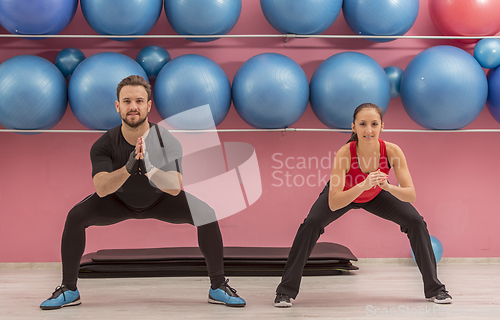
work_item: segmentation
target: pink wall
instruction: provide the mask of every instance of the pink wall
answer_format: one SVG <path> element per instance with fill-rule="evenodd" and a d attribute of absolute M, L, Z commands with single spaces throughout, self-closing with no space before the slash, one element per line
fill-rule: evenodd
<path fill-rule="evenodd" d="M 35 135 L 0 133 L 1 164 L 0 185 L 0 262 L 41 262 L 60 261 L 60 239 L 66 215 L 73 205 L 94 191 L 91 179 L 89 149 L 100 133 L 47 133 Z M 400 145 L 405 152 L 417 191 L 417 200 L 414 204 L 426 220 L 431 234 L 439 238 L 444 245 L 444 257 L 500 257 L 500 234 L 495 232 L 500 220 L 496 207 L 498 174 L 496 170 L 500 152 L 497 142 L 500 133 L 430 133 L 383 133 L 382 138 Z M 249 133 L 220 133 L 221 141 L 245 141 L 255 147 L 261 171 L 263 194 L 255 204 L 243 211 L 220 222 L 225 246 L 291 246 L 296 230 L 324 185 L 317 180 L 330 172 L 329 166 L 294 169 L 298 157 L 332 158 L 335 151 L 349 138 L 346 133 L 253 132 Z M 338 40 L 328 39 L 291 39 L 286 45 L 281 39 L 222 39 L 207 43 L 196 43 L 185 40 L 145 39 L 123 42 L 100 39 L 56 39 L 34 40 L 1 38 L 0 61 L 22 54 L 34 54 L 54 61 L 57 52 L 69 46 L 79 48 L 88 56 L 100 52 L 110 51 L 122 53 L 134 58 L 142 47 L 153 44 L 165 47 L 173 57 L 189 53 L 202 54 L 216 61 L 232 80 L 238 68 L 249 58 L 259 53 L 274 52 L 285 54 L 301 65 L 309 79 L 318 65 L 325 59 L 338 52 L 357 51 L 371 56 L 383 66 L 395 65 L 404 68 L 417 53 L 431 46 L 443 44 L 456 45 L 472 53 L 473 46 L 440 40 L 400 40 L 377 44 L 361 39 Z M 320 241 L 330 241 L 346 245 L 359 257 L 411 257 L 408 241 L 397 225 L 382 220 L 363 211 L 351 211 L 327 228 Z M 126 248 L 188 246 L 197 245 L 195 228 L 186 224 L 177 226 L 151 220 L 140 221 L 134 220 L 107 227 L 90 227 L 87 232 L 87 252 L 108 248 Z M 257 0 L 243 0 L 242 16 L 231 34 L 273 34 L 277 32 L 266 22 Z M 392 100 L 385 118 L 385 128 L 420 128 L 406 114 L 399 98 Z M 420 2 L 420 13 L 417 21 L 407 35 L 439 35 L 429 18 L 426 0 Z M 63 34 L 95 34 L 87 24 L 80 10 Z M 467 128 L 500 128 L 498 124 L 486 110 Z M 293 127 L 324 128 L 308 106 L 306 113 Z M 219 128 L 250 128 L 232 109 Z M 352 34 L 341 14 L 326 34 Z M 68 109 L 67 113 L 56 129 L 83 129 Z M 163 14 L 150 34 L 174 34 Z M 277 186 L 287 172 L 296 184 Z M 276 159 L 284 160 L 289 157 L 290 168 L 279 168 Z M 159 121 L 161 117 L 153 110 L 152 121 Z M 308 184 L 300 185 L 303 177 L 311 176 Z"/>

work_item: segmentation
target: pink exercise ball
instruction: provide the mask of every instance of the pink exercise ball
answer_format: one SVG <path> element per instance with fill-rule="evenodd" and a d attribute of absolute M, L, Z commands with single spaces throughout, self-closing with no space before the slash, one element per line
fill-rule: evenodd
<path fill-rule="evenodd" d="M 500 0 L 429 0 L 428 6 L 431 19 L 436 27 L 443 35 L 452 36 L 489 36 L 497 34 L 500 30 Z M 459 41 L 470 43 L 475 43 L 480 39 L 465 39 Z"/>

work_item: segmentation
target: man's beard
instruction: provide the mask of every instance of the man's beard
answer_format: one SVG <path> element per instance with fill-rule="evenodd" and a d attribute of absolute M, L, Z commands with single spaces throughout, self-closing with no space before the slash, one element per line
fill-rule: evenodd
<path fill-rule="evenodd" d="M 133 123 L 129 122 L 127 118 L 127 115 L 124 116 L 126 117 L 122 117 L 122 119 L 129 127 L 134 128 L 138 127 L 144 123 L 147 118 L 147 117 L 140 119 L 137 122 Z"/>

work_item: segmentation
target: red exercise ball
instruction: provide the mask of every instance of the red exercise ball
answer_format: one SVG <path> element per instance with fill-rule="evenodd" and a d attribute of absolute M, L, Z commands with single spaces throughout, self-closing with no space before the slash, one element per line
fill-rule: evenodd
<path fill-rule="evenodd" d="M 443 35 L 452 36 L 489 36 L 497 34 L 500 30 L 500 0 L 429 0 L 428 6 L 431 19 L 436 27 Z M 480 39 L 469 39 L 461 41 L 470 42 L 476 42 Z"/>

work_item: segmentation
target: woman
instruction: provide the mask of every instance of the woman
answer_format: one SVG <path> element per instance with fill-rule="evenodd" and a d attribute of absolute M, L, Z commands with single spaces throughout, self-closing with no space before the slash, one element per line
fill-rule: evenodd
<path fill-rule="evenodd" d="M 394 222 L 400 225 L 401 231 L 407 234 L 418 266 L 423 277 L 425 298 L 436 303 L 452 303 L 452 298 L 437 277 L 436 263 L 426 223 L 410 202 L 415 201 L 416 194 L 404 154 L 397 145 L 378 139 L 384 127 L 382 120 L 383 110 L 368 102 L 357 107 L 353 115 L 352 134 L 348 143 L 340 148 L 334 159 L 331 178 L 312 207 L 309 214 L 299 228 L 288 257 L 281 282 L 277 288 L 277 293 L 274 304 L 277 307 L 292 307 L 291 298 L 295 299 L 298 293 L 304 266 L 325 227 L 351 209 L 362 208 L 380 217 Z M 400 186 L 389 184 L 387 179 L 391 166 L 394 170 Z"/>

